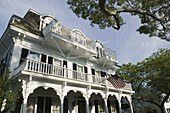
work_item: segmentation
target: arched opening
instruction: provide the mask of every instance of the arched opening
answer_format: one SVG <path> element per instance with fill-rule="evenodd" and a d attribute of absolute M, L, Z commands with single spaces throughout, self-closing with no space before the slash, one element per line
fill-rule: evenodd
<path fill-rule="evenodd" d="M 127 98 L 128 97 L 122 97 L 121 99 L 121 103 L 122 113 L 131 113 L 130 104 Z"/>
<path fill-rule="evenodd" d="M 68 111 L 71 113 L 86 113 L 86 102 L 85 98 L 84 98 L 82 93 L 78 91 L 77 92 L 71 91 L 70 90 L 67 94 L 67 96 L 65 96 L 64 101 L 64 107 L 63 111 L 64 109 L 63 113 L 68 113 Z"/>
<path fill-rule="evenodd" d="M 113 95 L 114 96 L 109 95 L 107 102 L 108 109 L 108 113 L 119 113 L 119 104 L 117 98 Z"/>
<path fill-rule="evenodd" d="M 105 113 L 105 104 L 104 100 L 100 94 L 98 93 L 99 94 L 92 93 L 90 98 L 89 99 L 89 105 L 90 113 Z"/>
<path fill-rule="evenodd" d="M 51 88 L 45 89 L 42 87 L 38 87 L 40 88 L 35 89 L 33 93 L 29 95 L 27 103 L 27 106 L 26 113 L 60 113 L 60 99 L 59 97 L 54 90 L 54 89 Z"/>

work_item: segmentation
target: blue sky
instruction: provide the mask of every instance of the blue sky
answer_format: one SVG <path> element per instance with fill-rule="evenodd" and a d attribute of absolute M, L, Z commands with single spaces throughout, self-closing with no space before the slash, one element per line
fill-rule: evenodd
<path fill-rule="evenodd" d="M 42 14 L 49 14 L 55 17 L 59 20 L 61 24 L 69 28 L 74 29 L 78 29 L 84 33 L 86 37 L 87 37 L 93 40 L 99 40 L 107 47 L 115 51 L 116 51 L 117 59 L 119 60 L 119 64 L 127 63 L 129 62 L 136 63 L 141 61 L 145 59 L 144 58 L 148 57 L 154 52 L 158 51 L 159 48 L 170 48 L 170 42 L 165 41 L 157 38 L 150 38 L 149 39 L 147 35 L 140 35 L 136 30 L 139 26 L 140 25 L 139 20 L 137 17 L 132 17 L 127 14 L 124 14 L 123 17 L 125 19 L 126 23 L 119 31 L 115 31 L 114 29 L 110 28 L 104 29 L 106 30 L 99 29 L 97 25 L 95 27 L 91 27 L 89 22 L 90 21 L 79 18 L 70 10 L 68 4 L 67 6 L 66 0 L 0 0 L 0 38 L 7 26 L 9 20 L 13 13 L 21 17 L 23 17 L 29 9 L 32 9 Z"/>

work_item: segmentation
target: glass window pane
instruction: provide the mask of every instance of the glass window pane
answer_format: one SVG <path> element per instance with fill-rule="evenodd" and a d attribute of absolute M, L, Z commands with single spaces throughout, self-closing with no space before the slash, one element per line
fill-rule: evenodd
<path fill-rule="evenodd" d="M 78 70 L 79 72 L 83 72 L 83 67 L 78 65 Z"/>
<path fill-rule="evenodd" d="M 21 63 L 26 59 L 28 54 L 28 50 L 23 48 L 22 49 L 21 54 L 20 63 Z"/>
<path fill-rule="evenodd" d="M 61 61 L 57 59 L 54 59 L 54 66 L 62 67 L 61 66 Z"/>
<path fill-rule="evenodd" d="M 39 61 L 39 54 L 34 52 L 30 52 L 29 59 L 36 61 Z"/>

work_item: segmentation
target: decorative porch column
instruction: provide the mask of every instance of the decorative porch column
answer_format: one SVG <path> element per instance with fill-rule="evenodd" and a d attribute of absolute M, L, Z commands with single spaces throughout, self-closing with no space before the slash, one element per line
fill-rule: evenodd
<path fill-rule="evenodd" d="M 27 103 L 29 95 L 27 88 L 28 90 L 28 84 L 26 83 L 28 83 L 26 80 L 22 80 L 22 92 L 23 98 L 22 111 L 21 113 L 26 113 L 27 105 Z"/>
<path fill-rule="evenodd" d="M 130 99 L 128 99 L 130 106 L 131 113 L 133 113 L 132 101 L 131 97 Z"/>
<path fill-rule="evenodd" d="M 60 109 L 60 113 L 63 113 L 64 101 L 64 97 L 62 97 L 61 100 Z"/>
<path fill-rule="evenodd" d="M 107 102 L 107 98 L 104 99 L 105 105 L 105 113 L 108 113 L 108 109 Z"/>
<path fill-rule="evenodd" d="M 89 113 L 89 99 L 87 97 L 86 102 L 86 113 Z"/>
<path fill-rule="evenodd" d="M 133 109 L 132 104 L 131 102 L 130 105 L 131 113 L 133 113 Z"/>
<path fill-rule="evenodd" d="M 119 113 L 122 113 L 121 103 L 121 99 L 118 99 L 119 109 Z"/>
<path fill-rule="evenodd" d="M 27 103 L 28 97 L 24 97 L 23 99 L 22 112 L 22 113 L 26 113 L 27 105 Z"/>

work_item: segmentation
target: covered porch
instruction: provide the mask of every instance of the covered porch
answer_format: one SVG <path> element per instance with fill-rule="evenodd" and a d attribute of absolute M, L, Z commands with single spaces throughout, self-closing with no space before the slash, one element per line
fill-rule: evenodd
<path fill-rule="evenodd" d="M 33 80 L 29 81 L 22 80 L 22 99 L 20 113 L 123 113 L 123 111 L 128 111 L 128 113 L 133 113 L 132 109 L 131 100 L 131 94 L 125 94 L 115 91 L 115 92 L 103 89 L 91 87 L 87 86 L 88 87 L 83 87 L 75 86 L 75 85 L 63 82 L 62 84 L 58 83 L 54 84 L 56 82 L 54 81 L 50 81 L 46 80 L 46 83 L 43 83 L 36 78 L 32 78 L 32 79 Z M 121 100 L 125 98 L 127 103 L 128 102 L 127 108 L 122 108 L 122 104 L 123 105 L 125 101 Z"/>

